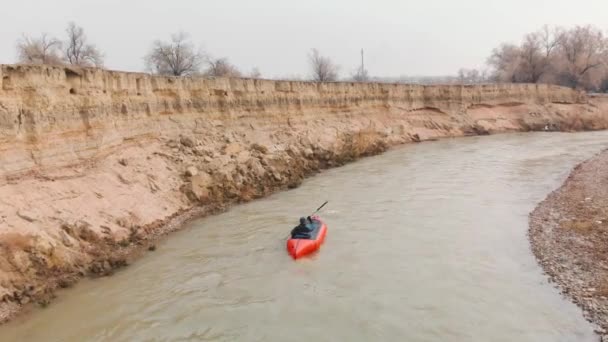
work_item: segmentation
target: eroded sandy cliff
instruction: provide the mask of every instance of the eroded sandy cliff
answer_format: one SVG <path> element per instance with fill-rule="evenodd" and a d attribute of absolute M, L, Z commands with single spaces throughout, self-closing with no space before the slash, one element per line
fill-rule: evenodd
<path fill-rule="evenodd" d="M 55 288 L 68 286 L 81 276 L 89 274 L 104 274 L 126 263 L 126 256 L 143 249 L 156 237 L 178 227 L 181 219 L 223 209 L 228 205 L 264 196 L 278 189 L 297 186 L 303 178 L 319 170 L 383 151 L 391 145 L 434 138 L 509 131 L 602 129 L 608 127 L 608 112 L 605 103 L 591 101 L 583 94 L 564 88 L 540 85 L 431 86 L 341 83 L 326 84 L 237 79 L 201 79 L 154 77 L 144 74 L 39 66 L 5 66 L 0 69 L 0 234 L 0 321 L 28 302 L 48 303 Z"/>

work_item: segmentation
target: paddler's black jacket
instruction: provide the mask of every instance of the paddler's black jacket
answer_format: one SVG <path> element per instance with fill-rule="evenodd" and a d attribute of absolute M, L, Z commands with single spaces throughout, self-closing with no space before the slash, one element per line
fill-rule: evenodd
<path fill-rule="evenodd" d="M 314 229 L 312 225 L 311 226 L 312 221 L 310 217 L 306 218 L 302 217 L 301 219 L 300 217 L 300 224 L 294 228 L 291 232 L 292 239 L 293 238 L 302 238 L 306 239 L 311 237 L 311 233 Z"/>

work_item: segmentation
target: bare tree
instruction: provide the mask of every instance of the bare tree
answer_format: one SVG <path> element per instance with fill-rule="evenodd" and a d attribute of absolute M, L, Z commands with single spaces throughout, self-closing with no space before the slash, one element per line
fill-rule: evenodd
<path fill-rule="evenodd" d="M 205 73 L 206 76 L 215 77 L 241 77 L 242 75 L 238 68 L 230 63 L 227 58 L 212 58 L 210 57 L 206 60 L 209 66 Z"/>
<path fill-rule="evenodd" d="M 77 26 L 75 23 L 71 22 L 66 30 L 68 36 L 66 44 L 65 57 L 69 64 L 80 66 L 90 66 L 103 67 L 103 55 L 94 45 L 88 44 L 86 36 L 82 27 Z"/>
<path fill-rule="evenodd" d="M 598 88 L 598 91 L 605 93 L 608 93 L 608 74 L 607 74 L 603 76 L 605 77 L 604 78 L 600 83 L 600 84 Z"/>
<path fill-rule="evenodd" d="M 257 67 L 254 67 L 248 75 L 249 78 L 255 79 L 259 79 L 263 76 L 262 75 L 260 71 Z"/>
<path fill-rule="evenodd" d="M 494 68 L 494 78 L 500 82 L 520 82 L 521 77 L 520 66 L 521 50 L 518 46 L 511 44 L 502 44 L 500 47 L 496 48 L 492 51 L 492 55 L 488 59 L 488 64 Z"/>
<path fill-rule="evenodd" d="M 367 82 L 369 79 L 369 75 L 367 70 L 362 66 L 360 66 L 352 76 L 353 80 L 356 82 Z"/>
<path fill-rule="evenodd" d="M 463 68 L 462 68 L 458 70 L 458 76 L 459 83 L 464 84 L 468 83 L 467 80 L 467 74 L 468 70 Z"/>
<path fill-rule="evenodd" d="M 487 62 L 494 68 L 495 73 L 494 78 L 502 82 L 529 83 L 537 83 L 541 78 L 548 68 L 550 57 L 543 52 L 544 47 L 543 37 L 539 32 L 526 35 L 522 44 L 519 46 L 511 44 L 504 44 L 493 50 L 492 54 Z"/>
<path fill-rule="evenodd" d="M 171 35 L 171 42 L 165 42 L 158 40 L 155 41 L 151 50 L 145 58 L 145 62 L 148 69 L 155 73 L 162 75 L 181 76 L 191 76 L 199 73 L 202 64 L 204 60 L 204 54 L 199 51 L 197 52 L 194 45 L 188 41 L 188 35 L 184 32 L 180 32 Z"/>
<path fill-rule="evenodd" d="M 333 63 L 330 58 L 321 56 L 317 49 L 312 49 L 311 53 L 309 56 L 309 61 L 311 66 L 312 74 L 312 80 L 319 82 L 329 82 L 336 81 L 338 77 L 338 66 Z"/>
<path fill-rule="evenodd" d="M 498 81 L 507 82 L 528 82 L 535 83 L 539 82 L 554 83 L 571 87 L 579 87 L 592 91 L 602 89 L 603 82 L 608 76 L 608 40 L 599 29 L 591 26 L 578 26 L 571 29 L 553 28 L 545 26 L 540 31 L 526 35 L 521 45 L 504 44 L 494 50 L 487 63 L 493 67 L 495 77 Z"/>
<path fill-rule="evenodd" d="M 60 54 L 61 42 L 45 33 L 42 33 L 40 37 L 34 38 L 24 35 L 22 37 L 17 43 L 18 60 L 23 63 L 44 64 L 61 64 L 62 62 Z"/>
<path fill-rule="evenodd" d="M 589 26 L 582 27 L 578 26 L 565 32 L 559 41 L 559 48 L 564 65 L 564 69 L 561 73 L 561 81 L 566 85 L 577 87 L 581 85 L 588 73 L 605 65 L 608 52 L 608 41 L 599 29 Z"/>
<path fill-rule="evenodd" d="M 529 83 L 537 83 L 547 70 L 550 63 L 550 56 L 546 54 L 551 52 L 552 47 L 545 45 L 544 38 L 541 33 L 536 32 L 526 35 L 520 49 L 520 56 L 518 68 L 519 74 L 519 81 Z"/>
<path fill-rule="evenodd" d="M 458 82 L 461 84 L 478 84 L 482 83 L 486 81 L 487 76 L 485 71 L 480 71 L 477 69 L 460 69 L 458 72 Z"/>
<path fill-rule="evenodd" d="M 544 25 L 542 29 L 537 33 L 540 37 L 543 47 L 546 58 L 550 57 L 553 52 L 558 46 L 562 37 L 563 33 L 563 29 L 559 27 L 552 29 L 547 25 Z"/>

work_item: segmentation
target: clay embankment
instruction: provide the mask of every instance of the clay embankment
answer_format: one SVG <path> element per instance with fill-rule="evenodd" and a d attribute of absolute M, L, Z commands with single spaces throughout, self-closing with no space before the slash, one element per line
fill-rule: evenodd
<path fill-rule="evenodd" d="M 542 85 L 432 86 L 339 83 L 325 84 L 236 79 L 198 79 L 155 77 L 143 74 L 33 66 L 1 66 L 0 75 L 0 218 L 0 321 L 27 303 L 48 303 L 55 288 L 68 286 L 83 275 L 104 274 L 126 263 L 126 256 L 145 249 L 156 237 L 178 227 L 183 218 L 224 209 L 228 205 L 261 197 L 279 189 L 297 186 L 303 178 L 319 170 L 383 151 L 391 145 L 437 138 L 500 132 L 551 129 L 567 130 L 600 129 L 608 127 L 606 111 L 582 94 L 565 88 Z"/>
<path fill-rule="evenodd" d="M 539 261 L 552 280 L 557 284 L 564 294 L 570 298 L 582 308 L 587 319 L 599 325 L 603 340 L 608 340 L 608 179 L 605 174 L 608 169 L 608 151 L 604 151 L 595 157 L 577 166 L 561 188 L 549 195 L 530 215 L 530 235 L 533 251 Z"/>

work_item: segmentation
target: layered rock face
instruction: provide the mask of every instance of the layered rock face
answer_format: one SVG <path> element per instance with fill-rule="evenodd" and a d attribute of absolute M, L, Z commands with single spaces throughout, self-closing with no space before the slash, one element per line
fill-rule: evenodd
<path fill-rule="evenodd" d="M 318 83 L 238 79 L 208 79 L 155 77 L 144 74 L 58 67 L 4 65 L 0 71 L 0 221 L 0 318 L 7 317 L 26 302 L 48 302 L 57 287 L 67 286 L 83 274 L 104 274 L 126 263 L 126 256 L 144 248 L 159 235 L 176 228 L 187 213 L 202 214 L 223 209 L 228 205 L 261 197 L 279 189 L 297 186 L 303 178 L 325 168 L 339 165 L 362 156 L 378 153 L 393 145 L 439 138 L 512 131 L 605 129 L 608 125 L 608 107 L 602 99 L 591 100 L 581 93 L 561 87 L 541 85 L 428 86 L 363 83 Z"/>

